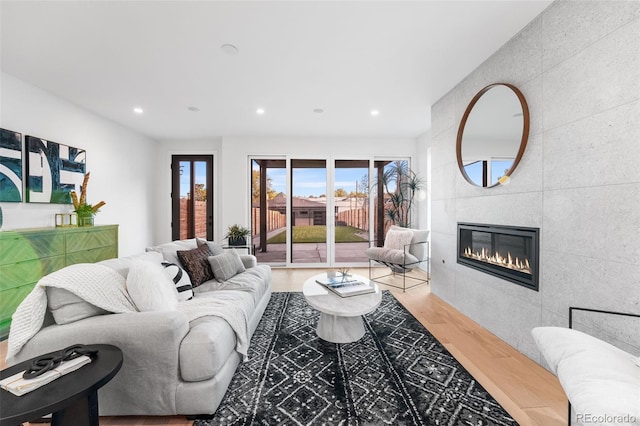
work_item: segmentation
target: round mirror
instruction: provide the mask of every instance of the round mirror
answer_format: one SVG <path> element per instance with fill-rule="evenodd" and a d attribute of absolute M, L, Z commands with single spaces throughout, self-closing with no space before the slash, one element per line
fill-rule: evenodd
<path fill-rule="evenodd" d="M 458 130 L 456 150 L 459 169 L 467 181 L 476 186 L 491 187 L 509 182 L 509 177 L 518 165 L 526 146 L 529 130 L 529 111 L 525 98 L 516 87 L 505 83 L 495 83 L 484 88 L 471 100 L 463 116 Z"/>

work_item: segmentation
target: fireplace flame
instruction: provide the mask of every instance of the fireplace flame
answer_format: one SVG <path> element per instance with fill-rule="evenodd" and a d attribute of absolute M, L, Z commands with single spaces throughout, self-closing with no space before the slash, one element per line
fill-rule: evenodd
<path fill-rule="evenodd" d="M 532 273 L 528 258 L 521 259 L 517 257 L 513 257 L 509 251 L 505 257 L 499 253 L 492 254 L 484 247 L 479 251 L 473 251 L 470 247 L 464 248 L 464 256 L 468 258 L 514 270 L 524 273 L 530 274 Z"/>

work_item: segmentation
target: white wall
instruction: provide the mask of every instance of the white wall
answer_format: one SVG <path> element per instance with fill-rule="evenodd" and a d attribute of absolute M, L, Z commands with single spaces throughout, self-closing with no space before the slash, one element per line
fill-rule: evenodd
<path fill-rule="evenodd" d="M 534 360 L 540 357 L 530 334 L 531 328 L 542 325 L 568 326 L 568 306 L 577 306 L 640 313 L 640 72 L 640 2 L 613 2 L 557 1 L 441 99 L 432 108 L 431 150 L 432 162 L 432 291 Z M 473 187 L 464 180 L 457 166 L 455 152 L 457 127 L 468 103 L 480 89 L 494 82 L 511 83 L 521 89 L 530 107 L 531 129 L 527 149 L 508 186 L 486 189 Z M 537 227 L 541 229 L 541 268 L 539 292 L 529 290 L 456 263 L 456 222 L 470 222 Z M 580 328 L 636 353 L 640 352 L 639 322 L 619 321 L 609 316 L 579 317 Z"/>
<path fill-rule="evenodd" d="M 91 172 L 88 190 L 88 202 L 93 204 L 103 200 L 107 203 L 95 217 L 95 224 L 119 224 L 119 255 L 125 255 L 142 251 L 152 239 L 154 214 L 153 205 L 155 182 L 154 170 L 156 145 L 153 141 L 3 72 L 0 76 L 0 127 L 75 147 L 85 149 L 87 153 L 87 170 Z M 70 205 L 22 203 L 2 203 L 4 218 L 3 230 L 23 228 L 55 226 L 54 214 L 73 211 Z"/>
<path fill-rule="evenodd" d="M 426 192 L 426 200 L 417 202 L 417 228 L 424 229 L 431 229 L 431 206 L 429 201 L 431 198 L 431 180 L 429 175 L 431 156 L 431 150 L 430 133 L 426 131 L 426 133 L 418 137 L 416 143 L 417 156 L 414 169 L 426 182 L 426 186 L 424 189 Z"/>
<path fill-rule="evenodd" d="M 171 240 L 170 219 L 170 159 L 172 154 L 185 154 L 214 153 L 215 162 L 214 183 L 215 188 L 214 201 L 215 216 L 214 221 L 214 238 L 219 241 L 223 238 L 228 226 L 237 223 L 248 225 L 250 216 L 248 196 L 249 186 L 249 157 L 253 155 L 262 156 L 286 155 L 303 158 L 331 158 L 332 156 L 359 157 L 365 158 L 373 155 L 392 158 L 409 157 L 415 164 L 416 148 L 416 140 L 411 138 L 385 139 L 363 138 L 364 139 L 335 137 L 327 138 L 289 137 L 226 137 L 208 141 L 173 141 L 160 144 L 157 158 L 161 175 L 158 181 L 163 183 L 159 189 L 157 206 L 159 222 L 156 229 L 157 243 Z"/>

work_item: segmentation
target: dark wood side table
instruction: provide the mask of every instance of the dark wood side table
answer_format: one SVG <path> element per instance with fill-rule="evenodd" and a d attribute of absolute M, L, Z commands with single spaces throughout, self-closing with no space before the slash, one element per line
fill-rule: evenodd
<path fill-rule="evenodd" d="M 98 349 L 97 357 L 90 363 L 73 372 L 67 374 L 31 392 L 21 396 L 17 396 L 5 390 L 0 389 L 0 426 L 15 426 L 27 421 L 38 419 L 45 415 L 53 413 L 51 426 L 95 426 L 99 425 L 98 408 L 98 389 L 110 381 L 122 367 L 123 355 L 120 349 L 111 345 L 86 345 L 91 349 Z M 23 371 L 29 366 L 32 360 L 28 360 L 15 365 L 0 372 L 1 379 Z"/>

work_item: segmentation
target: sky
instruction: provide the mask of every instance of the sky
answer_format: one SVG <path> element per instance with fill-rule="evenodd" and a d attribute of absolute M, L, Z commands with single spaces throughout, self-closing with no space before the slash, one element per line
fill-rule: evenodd
<path fill-rule="evenodd" d="M 292 177 L 293 183 L 293 196 L 304 197 L 327 195 L 327 168 L 294 168 Z M 334 189 L 342 188 L 348 193 L 357 191 L 362 192 L 361 184 L 363 177 L 368 175 L 368 168 L 335 168 Z M 272 183 L 272 189 L 277 192 L 282 192 L 286 194 L 289 192 L 286 187 L 286 169 L 282 168 L 269 168 L 266 172 Z M 185 197 L 190 190 L 189 179 L 190 181 L 190 162 L 181 162 L 182 169 L 180 187 L 181 197 Z M 206 163 L 199 161 L 195 163 L 195 173 L 196 183 L 206 183 Z M 467 169 L 467 173 L 471 176 L 474 174 L 471 170 Z"/>
<path fill-rule="evenodd" d="M 293 196 L 304 197 L 326 195 L 327 191 L 327 169 L 308 168 L 306 169 L 293 169 Z M 334 170 L 336 174 L 334 184 L 335 188 L 343 188 L 348 193 L 356 190 L 356 181 L 358 186 L 358 191 L 361 191 L 360 183 L 363 177 L 368 174 L 368 169 L 362 168 L 342 168 Z M 267 175 L 272 179 L 272 189 L 277 192 L 288 193 L 286 186 L 286 169 L 268 169 Z"/>
<path fill-rule="evenodd" d="M 294 185 L 293 192 L 294 196 L 304 197 L 326 195 L 327 191 L 326 183 L 327 177 L 327 169 L 309 168 L 302 169 L 298 168 L 293 170 L 293 181 Z M 364 168 L 339 168 L 335 170 L 335 188 L 343 188 L 348 193 L 356 190 L 356 181 L 358 186 L 358 191 L 362 192 L 361 183 L 363 176 L 368 175 L 368 169 Z M 277 192 L 289 193 L 286 189 L 286 169 L 268 169 L 267 175 L 272 179 L 272 189 Z M 181 178 L 181 196 L 185 197 L 189 190 L 189 181 L 190 171 L 189 162 L 182 162 L 183 168 Z M 196 183 L 206 183 L 206 168 L 204 162 L 195 162 Z"/>
<path fill-rule="evenodd" d="M 190 191 L 190 162 L 185 161 L 180 163 L 181 168 L 180 189 L 180 196 L 185 197 Z M 206 185 L 206 162 L 202 161 L 197 161 L 199 162 L 195 162 L 195 175 L 196 183 L 202 183 Z"/>
<path fill-rule="evenodd" d="M 489 186 L 497 183 L 498 179 L 506 173 L 511 167 L 513 163 L 513 160 L 492 160 L 489 175 Z M 470 163 L 464 166 L 467 176 L 475 183 L 480 186 L 482 186 L 482 161 L 475 161 L 477 162 Z"/>

